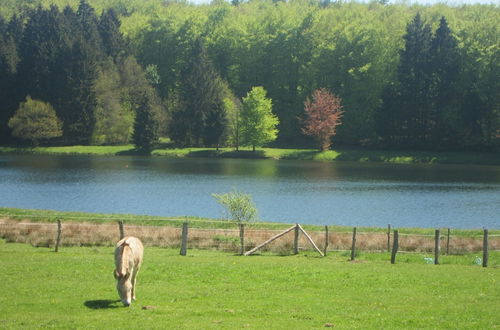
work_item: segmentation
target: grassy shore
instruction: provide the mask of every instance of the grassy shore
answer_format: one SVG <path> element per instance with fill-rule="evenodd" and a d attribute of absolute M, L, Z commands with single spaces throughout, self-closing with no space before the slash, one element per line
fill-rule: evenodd
<path fill-rule="evenodd" d="M 322 152 L 312 149 L 290 149 L 268 148 L 259 148 L 254 152 L 247 148 L 243 148 L 236 152 L 233 148 L 222 148 L 218 150 L 207 148 L 168 148 L 168 143 L 164 143 L 161 147 L 152 151 L 152 156 L 179 157 L 239 158 L 272 159 L 285 160 L 345 161 L 407 163 L 440 164 L 465 164 L 500 165 L 500 153 L 458 152 L 437 152 L 382 150 L 369 150 L 341 149 Z M 39 154 L 62 155 L 133 155 L 137 154 L 132 144 L 121 146 L 75 146 L 26 148 L 18 147 L 0 147 L 0 154 Z"/>
<path fill-rule="evenodd" d="M 331 254 L 325 258 L 302 254 L 288 257 L 270 256 L 243 257 L 216 251 L 190 250 L 188 257 L 179 256 L 177 249 L 146 247 L 145 260 L 137 281 L 137 301 L 127 309 L 119 303 L 112 274 L 113 266 L 113 247 L 82 247 L 64 248 L 58 254 L 44 248 L 34 248 L 26 244 L 7 243 L 0 239 L 0 258 L 2 265 L 0 276 L 0 327 L 4 329 L 59 328 L 143 328 L 194 329 L 317 329 L 326 327 L 366 329 L 437 328 L 472 329 L 490 329 L 500 326 L 500 292 L 498 288 L 500 268 L 484 268 L 474 265 L 429 265 L 412 261 L 423 257 L 414 254 L 392 266 L 388 261 L 388 255 L 382 260 L 379 254 L 367 254 L 354 263 L 341 254 Z"/>

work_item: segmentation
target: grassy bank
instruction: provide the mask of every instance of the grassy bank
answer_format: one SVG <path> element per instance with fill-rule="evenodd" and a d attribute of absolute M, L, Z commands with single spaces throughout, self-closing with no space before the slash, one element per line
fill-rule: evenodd
<path fill-rule="evenodd" d="M 500 165 L 500 153 L 460 152 L 436 152 L 381 150 L 367 150 L 343 149 L 321 152 L 311 149 L 294 149 L 260 148 L 253 152 L 246 147 L 237 152 L 232 148 L 222 148 L 218 150 L 207 148 L 165 148 L 166 144 L 161 148 L 153 150 L 152 155 L 170 157 L 198 157 L 221 158 L 244 158 L 290 160 L 340 161 L 407 163 L 440 164 L 467 164 Z M 74 155 L 136 155 L 133 145 L 125 145 L 123 146 L 77 146 L 22 148 L 18 147 L 0 147 L 0 154 L 10 154 L 14 153 L 29 154 Z"/>
<path fill-rule="evenodd" d="M 51 210 L 25 209 L 0 207 L 0 218 L 7 218 L 15 220 L 26 220 L 34 222 L 50 222 L 54 223 L 58 220 L 69 222 L 114 223 L 122 220 L 125 224 L 134 225 L 167 226 L 181 227 L 184 222 L 189 222 L 190 228 L 211 229 L 238 229 L 238 224 L 234 222 L 221 219 L 215 219 L 185 216 L 177 217 L 169 217 L 142 215 L 126 214 L 108 214 L 77 212 L 68 212 Z M 293 223 L 263 222 L 248 223 L 247 226 L 253 229 L 272 230 L 283 230 L 290 227 Z M 394 225 L 391 229 L 398 229 L 401 234 L 434 235 L 435 228 L 394 228 Z M 453 229 L 453 234 L 457 236 L 468 237 L 481 235 L 482 229 Z M 374 227 L 365 227 L 359 226 L 357 232 L 363 232 L 386 233 L 388 228 Z M 330 231 L 348 233 L 352 232 L 352 227 L 336 225 L 328 225 Z M 302 225 L 305 229 L 313 231 L 323 231 L 325 226 L 313 225 Z M 490 235 L 500 235 L 500 229 L 494 228 L 489 228 Z"/>
<path fill-rule="evenodd" d="M 150 328 L 195 329 L 316 329 L 332 326 L 336 328 L 422 328 L 489 329 L 500 326 L 500 292 L 498 288 L 500 268 L 484 268 L 473 265 L 430 265 L 415 262 L 420 256 L 410 256 L 394 265 L 376 255 L 367 254 L 356 263 L 348 262 L 346 257 L 340 254 L 332 254 L 325 258 L 303 255 L 286 257 L 268 256 L 244 257 L 213 251 L 191 250 L 188 257 L 178 256 L 178 250 L 146 247 L 143 267 L 138 277 L 137 302 L 127 309 L 119 304 L 113 277 L 113 249 L 109 247 L 92 247 L 66 248 L 57 254 L 48 249 L 21 244 L 9 243 L 0 240 L 0 258 L 2 265 L 0 276 L 0 327 L 4 329 L 39 328 Z"/>

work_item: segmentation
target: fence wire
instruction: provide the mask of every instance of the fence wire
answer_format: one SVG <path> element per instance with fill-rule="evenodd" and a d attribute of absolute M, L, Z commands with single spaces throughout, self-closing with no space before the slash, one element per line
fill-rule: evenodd
<path fill-rule="evenodd" d="M 120 238 L 119 226 L 115 223 L 78 223 L 69 221 L 62 224 L 61 246 L 113 246 Z M 57 232 L 57 223 L 29 222 L 21 222 L 13 220 L 1 220 L 0 225 L 0 237 L 9 242 L 20 242 L 42 247 L 52 247 L 56 244 Z M 188 248 L 211 249 L 237 253 L 241 250 L 240 229 L 232 228 L 189 228 L 188 241 Z M 125 235 L 139 237 L 146 246 L 177 248 L 181 246 L 181 227 L 125 224 Z M 466 236 L 450 235 L 449 240 L 445 233 L 441 236 L 440 247 L 442 253 L 457 254 L 481 252 L 483 248 L 483 236 Z M 352 246 L 352 233 L 330 231 L 327 239 L 324 231 L 309 231 L 309 235 L 322 251 L 328 238 L 328 251 L 350 251 Z M 378 232 L 357 232 L 356 241 L 356 251 L 389 251 L 393 241 L 392 234 L 388 243 L 388 233 Z M 434 235 L 410 234 L 399 234 L 399 252 L 432 252 L 434 248 Z M 282 231 L 278 230 L 255 229 L 250 227 L 245 229 L 244 240 L 245 251 L 251 249 Z M 292 230 L 291 232 L 267 245 L 263 250 L 281 254 L 291 254 L 294 246 L 294 234 Z M 489 247 L 491 251 L 500 250 L 500 235 L 489 235 Z M 304 235 L 300 235 L 298 243 L 300 250 L 312 250 L 312 246 Z"/>

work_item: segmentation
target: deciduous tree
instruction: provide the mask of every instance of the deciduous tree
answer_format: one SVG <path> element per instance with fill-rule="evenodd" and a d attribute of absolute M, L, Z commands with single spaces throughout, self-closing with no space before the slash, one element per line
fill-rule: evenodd
<path fill-rule="evenodd" d="M 247 146 L 252 146 L 254 152 L 257 145 L 260 146 L 273 141 L 277 138 L 278 131 L 277 126 L 279 122 L 278 118 L 272 112 L 272 100 L 266 97 L 266 90 L 262 87 L 253 87 L 251 91 L 243 99 L 243 105 L 241 113 L 240 125 L 241 131 L 241 144 Z"/>
<path fill-rule="evenodd" d="M 321 151 L 329 150 L 332 142 L 331 139 L 336 133 L 337 126 L 338 126 L 342 123 L 341 121 L 343 112 L 341 103 L 341 99 L 323 88 L 321 88 L 314 91 L 312 95 L 312 99 L 308 98 L 304 103 L 304 109 L 306 117 L 303 121 L 303 125 L 302 132 L 306 135 L 314 137 L 317 141 Z"/>
<path fill-rule="evenodd" d="M 12 130 L 12 135 L 23 140 L 29 140 L 34 147 L 42 140 L 46 140 L 57 137 L 62 136 L 62 123 L 57 117 L 55 110 L 50 104 L 39 100 L 33 100 L 29 95 L 24 102 L 21 103 L 19 108 L 14 115 L 9 121 L 8 125 Z"/>

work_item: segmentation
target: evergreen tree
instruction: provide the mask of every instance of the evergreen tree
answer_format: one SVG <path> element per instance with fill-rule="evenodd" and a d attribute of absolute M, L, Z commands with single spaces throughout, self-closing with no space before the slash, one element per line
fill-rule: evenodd
<path fill-rule="evenodd" d="M 60 92 L 58 88 L 54 88 L 54 83 L 61 81 L 54 77 L 54 73 L 61 67 L 60 59 L 61 53 L 71 47 L 69 37 L 65 32 L 64 21 L 56 6 L 52 6 L 48 11 L 40 7 L 30 13 L 19 48 L 20 56 L 21 60 L 19 64 L 18 77 L 20 82 L 19 88 L 23 98 L 29 94 L 34 98 L 44 100 L 54 105 L 57 112 L 57 100 Z"/>
<path fill-rule="evenodd" d="M 125 42 L 122 34 L 120 28 L 121 23 L 117 16 L 115 11 L 111 8 L 102 14 L 99 20 L 98 27 L 99 32 L 102 43 L 103 50 L 105 55 L 113 57 L 111 58 L 116 58 L 120 55 L 124 55 L 125 49 Z"/>
<path fill-rule="evenodd" d="M 400 91 L 399 87 L 394 84 L 390 84 L 384 88 L 381 95 L 382 103 L 380 107 L 376 109 L 375 117 L 377 134 L 382 140 L 381 142 L 386 145 L 393 146 L 400 146 L 402 142 L 401 138 L 404 133 L 403 128 L 406 121 L 405 114 L 402 110 Z"/>
<path fill-rule="evenodd" d="M 10 117 L 12 117 L 18 104 L 18 94 L 15 82 L 17 69 L 17 65 L 19 60 L 17 48 L 16 35 L 10 31 L 9 27 L 13 25 L 11 23 L 7 24 L 0 15 L 0 141 L 8 141 L 10 138 L 10 130 L 7 124 Z M 16 20 L 15 16 L 12 20 Z"/>
<path fill-rule="evenodd" d="M 136 115 L 134 124 L 133 141 L 136 148 L 139 152 L 149 154 L 153 149 L 159 140 L 158 110 L 155 106 L 154 96 L 154 92 L 152 88 L 145 89 L 140 92 L 137 102 Z"/>
<path fill-rule="evenodd" d="M 430 51 L 432 39 L 431 26 L 422 21 L 420 14 L 417 14 L 412 21 L 407 26 L 406 33 L 403 38 L 405 43 L 404 49 L 400 52 L 400 62 L 398 68 L 398 78 L 400 90 L 401 103 L 402 107 L 399 111 L 404 111 L 404 117 L 407 122 L 401 123 L 402 135 L 406 137 L 406 144 L 421 147 L 425 145 L 429 134 L 429 121 L 431 120 L 429 112 L 432 104 L 431 100 L 432 72 Z"/>
<path fill-rule="evenodd" d="M 103 55 L 101 37 L 99 33 L 99 21 L 95 13 L 95 10 L 90 6 L 86 0 L 80 0 L 80 2 L 76 14 L 78 21 L 80 30 L 80 34 L 83 38 L 84 42 L 89 45 L 89 55 L 94 56 L 99 59 L 102 59 Z"/>
<path fill-rule="evenodd" d="M 179 90 L 179 94 L 180 100 L 178 108 L 174 110 L 170 125 L 170 137 L 176 142 L 185 145 L 201 146 L 220 143 L 226 123 L 225 116 L 225 109 L 223 105 L 224 95 L 224 85 L 207 56 L 206 52 L 201 40 L 197 39 L 194 44 L 189 59 L 181 73 L 181 78 Z"/>
<path fill-rule="evenodd" d="M 64 137 L 66 142 L 72 144 L 89 144 L 94 130 L 95 122 L 95 109 L 97 105 L 97 98 L 95 88 L 95 82 L 98 76 L 98 65 L 92 54 L 93 52 L 89 45 L 82 40 L 76 40 L 72 47 L 61 60 L 61 75 L 65 77 L 65 85 L 61 90 L 61 97 L 60 108 L 58 112 L 64 124 Z"/>
<path fill-rule="evenodd" d="M 459 88 L 459 81 L 460 71 L 458 43 L 448 26 L 446 19 L 442 17 L 438 28 L 432 41 L 430 51 L 431 55 L 432 81 L 432 92 L 433 102 L 430 117 L 430 127 L 431 141 L 435 144 L 446 143 L 448 144 L 457 142 L 457 125 L 462 119 L 460 115 L 460 105 L 462 98 Z M 443 140 L 448 139 L 448 141 Z"/>
<path fill-rule="evenodd" d="M 204 144 L 209 147 L 214 146 L 218 149 L 223 142 L 228 124 L 228 120 L 226 114 L 225 104 L 223 100 L 219 98 L 211 107 L 208 111 L 205 122 L 204 133 L 203 140 L 204 138 Z"/>
<path fill-rule="evenodd" d="M 406 110 L 406 114 L 408 130 L 409 143 L 421 144 L 425 139 L 427 131 L 428 110 L 430 109 L 430 86 L 431 82 L 430 49 L 432 35 L 430 25 L 424 23 L 418 13 L 413 20 L 407 27 L 405 37 L 404 35 L 405 46 L 400 55 L 401 57 L 400 64 L 398 68 L 398 74 L 401 90 L 402 104 Z"/>

